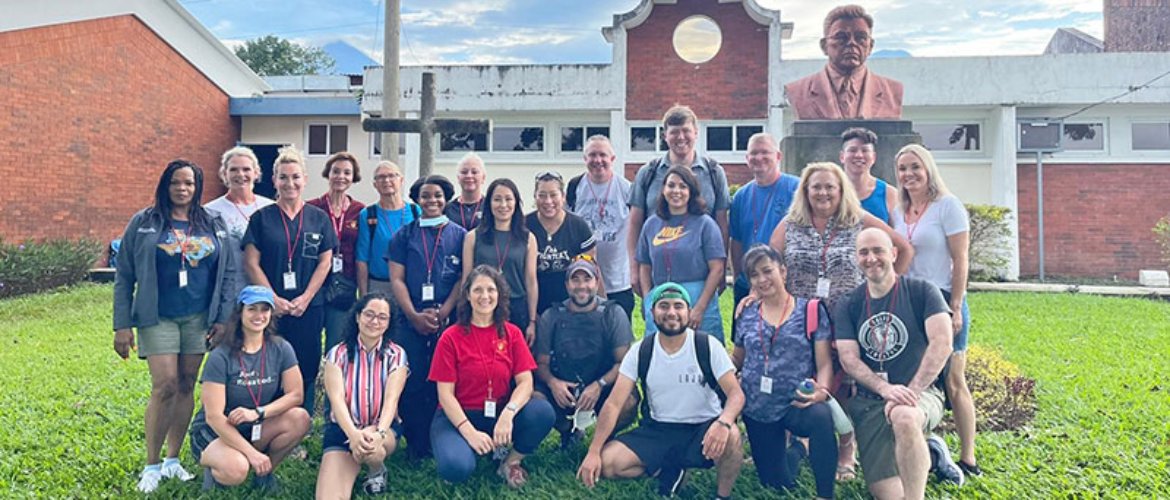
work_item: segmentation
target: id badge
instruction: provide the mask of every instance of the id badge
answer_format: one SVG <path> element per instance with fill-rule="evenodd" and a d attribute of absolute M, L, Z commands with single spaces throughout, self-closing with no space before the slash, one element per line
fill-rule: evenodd
<path fill-rule="evenodd" d="M 249 439 L 253 442 L 256 442 L 260 440 L 262 433 L 262 423 L 257 423 L 253 424 L 251 434 L 251 438 Z"/>
<path fill-rule="evenodd" d="M 496 418 L 496 401 L 492 400 L 486 400 L 484 404 L 484 413 L 485 417 L 490 418 Z"/>
<path fill-rule="evenodd" d="M 188 273 L 186 269 L 181 269 L 178 274 L 178 284 L 179 288 L 183 288 L 187 287 L 188 283 Z"/>
<path fill-rule="evenodd" d="M 888 373 L 883 371 L 881 371 L 876 373 L 882 380 L 888 383 L 889 382 Z"/>
<path fill-rule="evenodd" d="M 762 376 L 760 383 L 760 392 L 764 394 L 772 394 L 773 390 L 773 378 L 766 376 Z"/>
<path fill-rule="evenodd" d="M 435 288 L 433 284 L 428 283 L 423 285 L 422 286 L 422 293 L 421 300 L 424 302 L 435 301 Z"/>
<path fill-rule="evenodd" d="M 290 271 L 283 274 L 283 288 L 286 290 L 295 290 L 297 287 L 297 281 L 296 274 L 294 271 Z"/>
<path fill-rule="evenodd" d="M 819 277 L 817 281 L 816 290 L 816 296 L 820 298 L 828 298 L 830 293 L 831 279 L 824 277 Z"/>
<path fill-rule="evenodd" d="M 332 259 L 332 273 L 339 273 L 343 271 L 344 262 L 342 256 L 334 256 Z"/>

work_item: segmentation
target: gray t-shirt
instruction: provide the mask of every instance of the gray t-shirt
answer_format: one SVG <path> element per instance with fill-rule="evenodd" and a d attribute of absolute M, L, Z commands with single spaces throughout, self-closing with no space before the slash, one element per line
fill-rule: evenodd
<path fill-rule="evenodd" d="M 629 198 L 631 190 L 631 183 L 616 173 L 608 184 L 595 184 L 590 181 L 587 175 L 583 176 L 577 187 L 575 208 L 573 212 L 584 219 L 592 230 L 597 246 L 597 261 L 600 266 L 606 292 L 619 292 L 629 289 L 631 285 L 627 238 L 629 219 L 629 207 L 626 203 Z"/>
<path fill-rule="evenodd" d="M 673 354 L 667 354 L 659 342 L 655 343 L 646 382 L 650 388 L 649 406 L 652 419 L 657 422 L 672 423 L 702 423 L 718 417 L 722 412 L 722 405 L 718 396 L 705 382 L 696 358 L 693 330 L 687 329 L 684 347 Z M 712 372 L 717 379 L 735 369 L 725 348 L 715 336 L 707 336 L 710 348 Z M 632 345 L 619 367 L 619 374 L 637 383 L 640 341 Z"/>
<path fill-rule="evenodd" d="M 225 385 L 225 397 L 224 416 L 237 407 L 253 408 L 269 404 L 283 394 L 281 386 L 282 375 L 286 370 L 297 366 L 296 354 L 290 344 L 282 338 L 276 337 L 266 342 L 260 351 L 251 354 L 242 352 L 233 353 L 230 347 L 223 345 L 217 346 L 208 356 L 203 368 L 202 383 L 216 383 Z M 206 424 L 205 410 L 202 406 L 192 421 L 192 426 Z M 255 401 L 254 396 L 258 396 L 259 404 Z"/>
<path fill-rule="evenodd" d="M 696 154 L 694 163 L 691 167 L 698 181 L 701 195 L 706 204 L 708 215 L 714 217 L 717 211 L 730 209 L 731 199 L 725 171 L 717 161 Z M 645 216 L 655 212 L 667 173 L 671 166 L 668 154 L 662 158 L 650 162 L 640 168 L 636 174 L 628 204 L 632 207 L 642 208 Z M 645 179 L 652 175 L 651 181 Z"/>
<path fill-rule="evenodd" d="M 906 224 L 904 212 L 900 204 L 895 209 L 893 219 L 895 231 L 907 238 L 913 246 L 915 251 L 907 276 L 926 280 L 944 291 L 950 292 L 952 287 L 953 260 L 950 252 L 947 238 L 970 230 L 968 212 L 959 199 L 953 195 L 948 194 L 930 204 L 917 223 L 910 225 Z"/>
<path fill-rule="evenodd" d="M 613 350 L 628 345 L 634 340 L 628 316 L 616 302 L 596 300 L 599 306 L 590 312 L 575 312 L 568 309 L 569 299 L 560 305 L 549 308 L 541 316 L 538 322 L 533 355 L 550 355 L 550 367 L 557 378 L 574 382 L 578 376 L 585 383 L 591 383 L 613 367 Z"/>
<path fill-rule="evenodd" d="M 653 214 L 645 223 L 639 239 L 636 257 L 637 262 L 641 264 L 650 264 L 653 286 L 669 281 L 682 283 L 706 280 L 709 271 L 708 260 L 726 258 L 726 252 L 720 230 L 712 218 L 705 215 L 673 215 L 665 221 Z"/>

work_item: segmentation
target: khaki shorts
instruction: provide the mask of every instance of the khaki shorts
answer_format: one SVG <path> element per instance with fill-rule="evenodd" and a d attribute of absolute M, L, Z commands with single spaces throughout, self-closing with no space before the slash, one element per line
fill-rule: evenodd
<path fill-rule="evenodd" d="M 885 401 L 881 399 L 873 399 L 873 395 L 868 391 L 861 391 L 849 401 L 848 412 L 854 424 L 860 462 L 866 483 L 870 484 L 898 475 L 895 453 L 895 441 L 892 426 L 885 416 Z M 917 407 L 925 414 L 923 432 L 929 432 L 941 422 L 944 410 L 943 395 L 936 387 L 930 387 L 919 396 Z"/>
<path fill-rule="evenodd" d="M 164 354 L 203 354 L 207 352 L 206 337 L 208 329 L 206 313 L 198 313 L 177 318 L 160 318 L 159 324 L 144 328 L 138 328 L 138 355 L 141 360 L 150 356 Z"/>

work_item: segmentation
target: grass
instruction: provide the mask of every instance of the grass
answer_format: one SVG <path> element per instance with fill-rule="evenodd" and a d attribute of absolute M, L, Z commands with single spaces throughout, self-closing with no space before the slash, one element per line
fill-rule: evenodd
<path fill-rule="evenodd" d="M 1039 411 L 1031 427 L 1020 431 L 982 434 L 978 439 L 980 461 L 987 474 L 960 490 L 931 485 L 930 497 L 1025 498 L 1156 498 L 1170 495 L 1170 304 L 1145 300 L 1085 296 L 982 293 L 972 295 L 973 342 L 996 347 L 1038 382 Z M 0 489 L 5 497 L 87 498 L 132 496 L 143 459 L 142 418 L 150 386 L 145 362 L 120 360 L 112 351 L 110 286 L 87 285 L 66 290 L 0 302 L 0 465 Z M 590 492 L 572 477 L 585 450 L 554 452 L 552 436 L 540 452 L 526 461 L 532 479 L 522 492 L 509 491 L 494 475 L 485 459 L 471 482 L 460 486 L 443 485 L 437 478 L 432 461 L 411 468 L 400 455 L 390 460 L 392 498 L 653 498 L 653 482 L 646 480 L 624 482 L 606 481 Z M 319 433 L 308 441 L 309 458 L 306 462 L 288 461 L 277 470 L 285 486 L 282 498 L 309 498 L 313 493 L 321 443 Z M 775 498 L 761 489 L 752 467 L 747 465 L 733 492 L 740 498 Z M 713 471 L 694 473 L 683 498 L 709 497 L 714 489 Z M 199 484 L 165 481 L 157 496 L 189 499 L 199 496 Z M 865 498 L 863 484 L 856 482 L 838 486 L 839 498 Z M 249 488 L 212 495 L 216 498 L 259 498 Z M 812 497 L 811 474 L 805 468 L 798 497 Z M 186 466 L 195 470 L 185 447 L 182 458 Z"/>

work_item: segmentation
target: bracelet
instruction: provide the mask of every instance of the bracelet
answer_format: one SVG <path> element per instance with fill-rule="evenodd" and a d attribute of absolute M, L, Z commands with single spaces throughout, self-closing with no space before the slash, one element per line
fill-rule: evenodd
<path fill-rule="evenodd" d="M 726 428 L 730 430 L 732 427 L 732 425 L 720 419 L 716 419 L 716 422 L 722 425 Z"/>
<path fill-rule="evenodd" d="M 462 425 L 463 425 L 469 422 L 469 418 L 465 418 L 462 422 L 455 426 L 456 430 L 460 429 Z"/>

